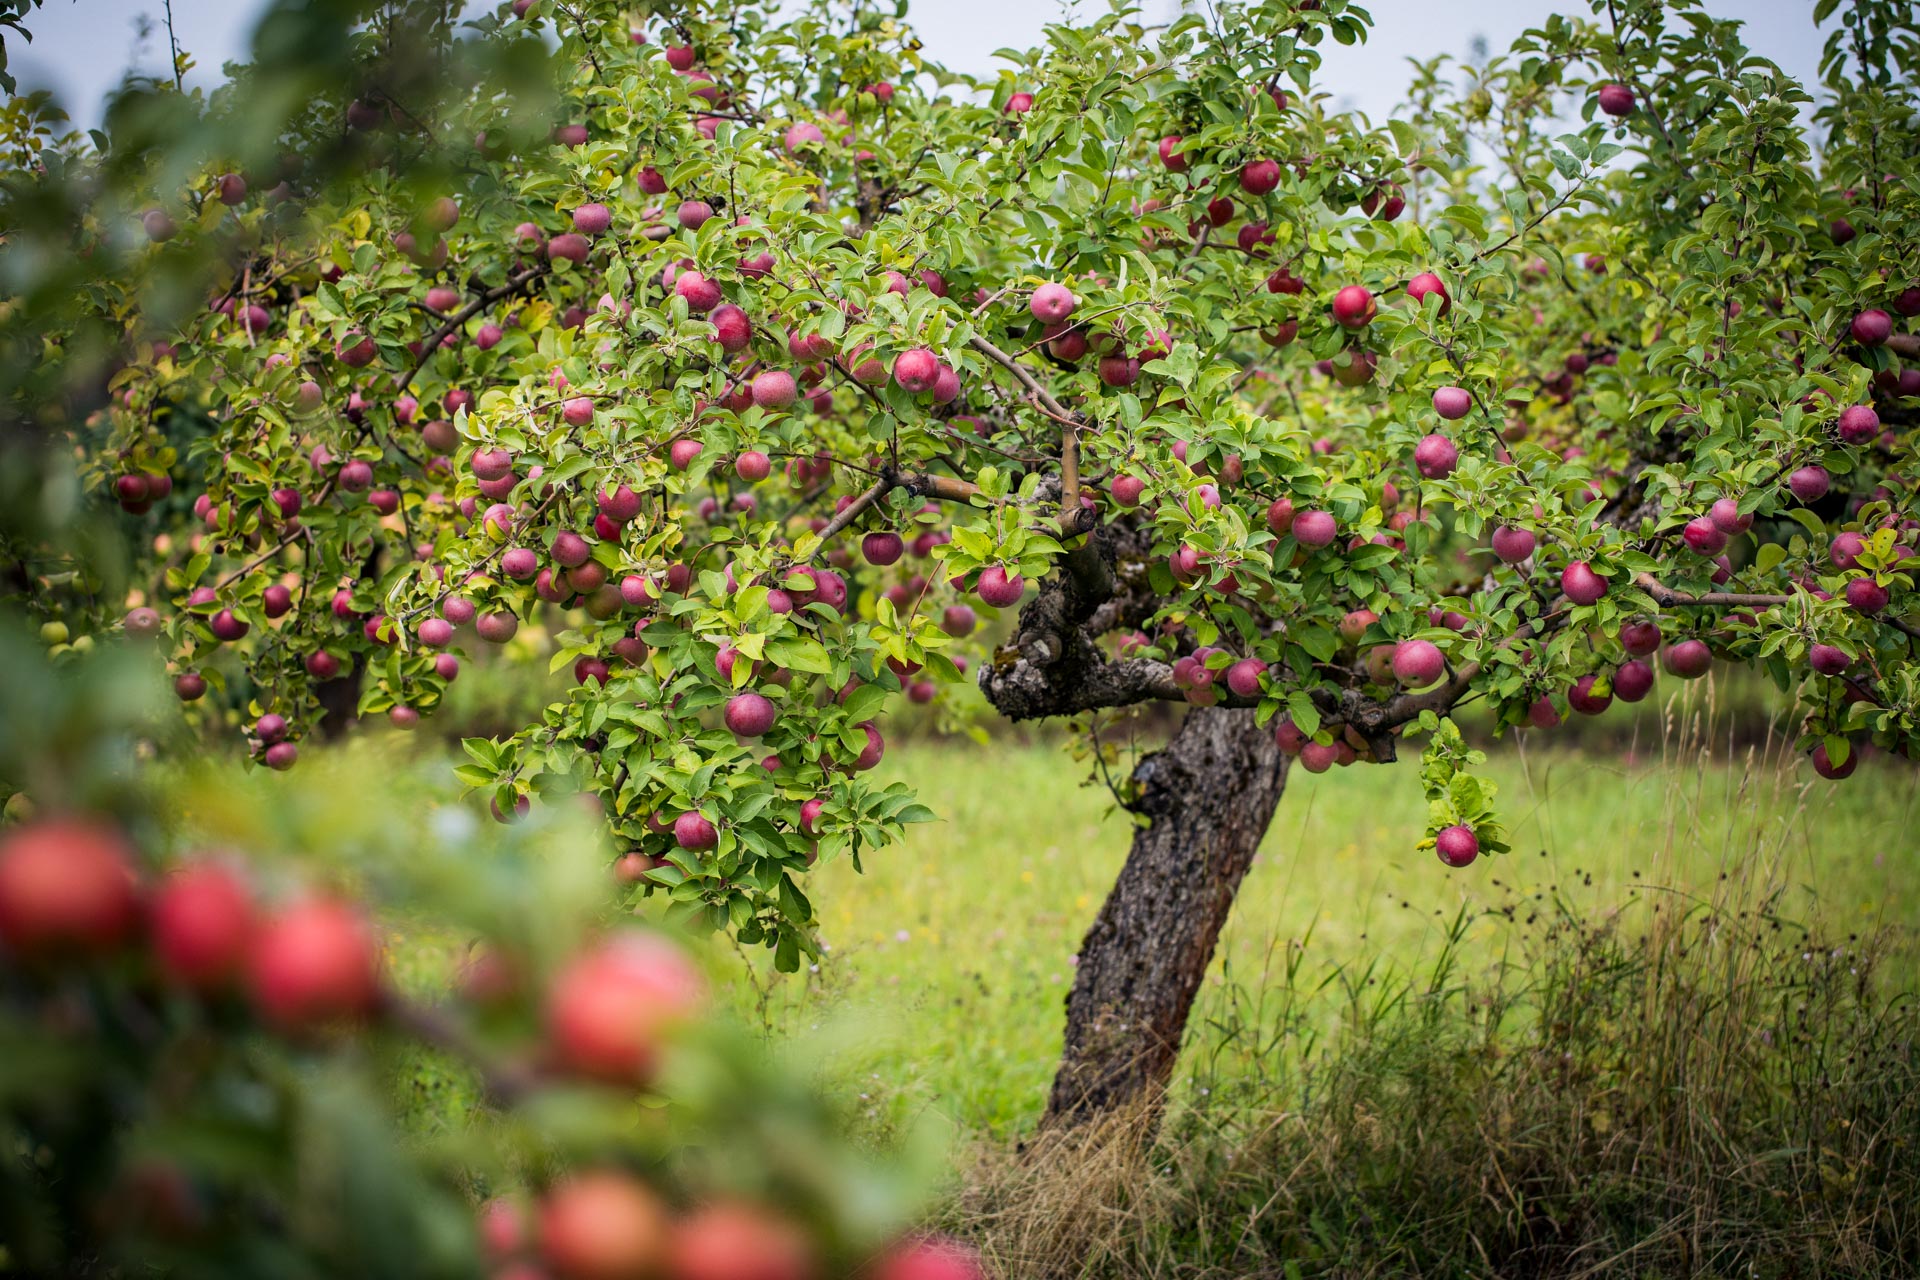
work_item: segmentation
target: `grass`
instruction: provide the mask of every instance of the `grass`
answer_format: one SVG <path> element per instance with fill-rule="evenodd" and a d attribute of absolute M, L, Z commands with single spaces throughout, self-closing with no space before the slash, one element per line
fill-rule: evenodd
<path fill-rule="evenodd" d="M 1325 1036 L 1346 1016 L 1350 988 L 1426 968 L 1456 940 L 1451 962 L 1465 973 L 1491 973 L 1512 958 L 1522 927 L 1557 899 L 1570 912 L 1643 928 L 1659 904 L 1707 897 L 1730 875 L 1778 915 L 1861 935 L 1920 923 L 1920 884 L 1909 868 L 1918 789 L 1912 771 L 1868 763 L 1847 784 L 1827 784 L 1765 744 L 1721 756 L 1658 744 L 1616 756 L 1520 749 L 1496 754 L 1484 771 L 1497 781 L 1516 852 L 1452 873 L 1414 850 L 1424 807 L 1412 765 L 1291 774 L 1278 816 L 1244 885 L 1195 1015 L 1179 1088 L 1211 1091 L 1263 1073 L 1261 1031 L 1281 1015 L 1259 1002 L 1284 984 L 1305 1034 Z M 942 820 L 868 860 L 864 876 L 841 864 L 821 869 L 812 890 L 830 952 L 814 973 L 772 981 L 760 966 L 738 996 L 772 1037 L 800 1039 L 829 1030 L 837 1068 L 883 1128 L 930 1107 L 972 1132 L 1002 1139 L 1022 1133 L 1040 1114 L 1060 1044 L 1064 1002 L 1078 945 L 1125 855 L 1128 827 L 1103 790 L 1055 746 L 975 748 L 920 745 L 898 750 L 885 767 L 915 783 Z"/>
<path fill-rule="evenodd" d="M 940 818 L 854 872 L 844 863 L 819 868 L 810 885 L 828 952 L 814 970 L 784 979 L 750 955 L 724 994 L 786 1060 L 859 1105 L 867 1136 L 882 1142 L 943 1116 L 960 1139 L 935 1224 L 977 1241 L 1006 1280 L 1228 1280 L 1241 1277 L 1886 1277 L 1920 1275 L 1919 881 L 1912 874 L 1916 773 L 1872 758 L 1845 784 L 1821 782 L 1744 703 L 1729 721 L 1709 681 L 1670 705 L 1503 744 L 1482 771 L 1496 781 L 1515 852 L 1453 872 L 1414 850 L 1424 813 L 1414 765 L 1294 774 L 1198 1001 L 1164 1125 L 1153 1131 L 1133 1115 L 1069 1142 L 1033 1133 L 1055 1065 L 1075 953 L 1126 852 L 1129 823 L 1055 742 L 960 746 L 902 734 L 882 773 L 912 782 Z M 431 1075 L 414 1073 L 413 1124 L 461 1132 L 485 1121 L 461 1079 Z M 416 979 L 444 978 L 444 958 L 415 938 Z"/>
<path fill-rule="evenodd" d="M 1618 916 L 1589 919 L 1558 895 L 1517 926 L 1513 963 L 1466 977 L 1463 914 L 1424 968 L 1340 983 L 1341 1026 L 1323 1038 L 1309 1030 L 1312 988 L 1290 967 L 1248 998 L 1265 1018 L 1227 1021 L 1226 1040 L 1265 1035 L 1261 1066 L 1211 1098 L 1190 1093 L 1156 1137 L 1129 1115 L 1090 1135 L 1043 1136 L 1018 1155 L 988 1148 L 944 1209 L 947 1226 L 982 1243 L 1002 1276 L 1127 1280 L 1250 1277 L 1911 1277 L 1920 1254 L 1920 1010 L 1886 966 L 1883 939 L 1805 933 L 1754 904 L 1755 878 L 1735 872 L 1699 901 L 1661 900 L 1633 930 Z"/>

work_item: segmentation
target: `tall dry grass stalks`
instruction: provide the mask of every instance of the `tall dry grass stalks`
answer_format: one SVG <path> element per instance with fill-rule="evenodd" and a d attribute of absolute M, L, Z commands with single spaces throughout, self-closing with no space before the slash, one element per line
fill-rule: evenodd
<path fill-rule="evenodd" d="M 1023 1152 L 984 1154 L 945 1224 L 979 1241 L 1007 1280 L 1271 1277 L 1890 1277 L 1920 1275 L 1920 1016 L 1908 985 L 1911 921 L 1853 933 L 1783 915 L 1790 823 L 1750 827 L 1709 889 L 1662 888 L 1661 872 L 1710 806 L 1745 804 L 1762 788 L 1803 788 L 1807 778 L 1779 736 L 1739 748 L 1736 771 L 1687 768 L 1713 752 L 1715 712 L 1710 698 L 1685 712 L 1671 706 L 1659 749 L 1673 775 L 1663 828 L 1641 833 L 1644 889 L 1603 911 L 1581 906 L 1567 893 L 1507 897 L 1453 918 L 1437 956 L 1413 973 L 1362 960 L 1311 972 L 1302 940 L 1276 942 L 1262 973 L 1227 973 L 1220 997 L 1191 1031 L 1185 1078 L 1158 1133 L 1136 1115 Z M 1489 913 L 1499 926 L 1495 954 L 1476 940 Z"/>

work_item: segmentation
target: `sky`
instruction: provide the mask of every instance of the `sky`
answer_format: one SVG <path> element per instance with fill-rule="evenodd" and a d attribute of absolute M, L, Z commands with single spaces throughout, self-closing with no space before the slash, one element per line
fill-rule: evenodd
<path fill-rule="evenodd" d="M 1345 47 L 1326 42 L 1323 84 L 1338 108 L 1362 111 L 1377 123 L 1391 114 L 1410 76 L 1406 59 L 1443 53 L 1466 57 L 1477 36 L 1497 51 L 1554 11 L 1586 11 L 1582 0 L 1371 0 L 1374 29 L 1365 45 Z M 10 40 L 9 59 L 25 88 L 54 88 L 79 125 L 97 123 L 100 103 L 128 66 L 166 75 L 168 59 L 161 0 L 46 0 L 44 8 L 28 20 L 34 43 L 22 46 Z M 909 15 L 932 58 L 957 69 L 983 75 L 995 70 L 994 49 L 1036 45 L 1044 24 L 1071 19 L 1076 5 L 1058 0 L 917 0 Z M 1810 19 L 1814 0 L 1707 0 L 1710 13 L 1747 21 L 1747 45 L 1806 83 L 1815 82 L 1822 39 Z M 200 66 L 196 81 L 211 87 L 223 62 L 243 58 L 261 0 L 172 0 L 176 35 Z M 1161 20 L 1175 10 L 1179 0 L 1139 0 L 1143 13 Z M 1104 12 L 1104 0 L 1084 0 L 1081 12 Z"/>

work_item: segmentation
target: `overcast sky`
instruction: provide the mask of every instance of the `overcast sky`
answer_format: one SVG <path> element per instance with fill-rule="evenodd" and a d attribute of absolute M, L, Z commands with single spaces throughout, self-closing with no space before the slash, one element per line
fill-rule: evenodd
<path fill-rule="evenodd" d="M 1375 0 L 1368 7 L 1376 23 L 1365 45 L 1345 47 L 1326 42 L 1323 85 L 1343 108 L 1363 110 L 1377 122 L 1390 114 L 1409 78 L 1406 59 L 1443 53 L 1466 56 L 1476 36 L 1497 52 L 1552 12 L 1587 11 L 1581 0 Z M 29 47 L 10 40 L 10 60 L 25 87 L 54 89 L 81 125 L 97 122 L 101 100 L 129 65 L 158 75 L 167 73 L 167 42 L 161 20 L 163 0 L 45 0 L 45 8 L 27 20 L 35 38 Z M 956 69 L 982 74 L 994 70 L 993 50 L 1037 44 L 1043 24 L 1070 19 L 1076 6 L 1056 0 L 917 0 L 910 13 L 931 57 Z M 1746 20 L 1748 45 L 1808 84 L 1815 80 L 1821 40 L 1811 21 L 1812 0 L 1707 0 L 1708 11 Z M 223 62 L 243 58 L 261 0 L 173 0 L 175 25 L 181 44 L 200 63 L 199 81 L 211 85 Z M 1159 19 L 1176 10 L 1178 0 L 1139 0 L 1144 13 Z M 1082 6 L 1086 12 L 1104 12 L 1104 2 Z"/>

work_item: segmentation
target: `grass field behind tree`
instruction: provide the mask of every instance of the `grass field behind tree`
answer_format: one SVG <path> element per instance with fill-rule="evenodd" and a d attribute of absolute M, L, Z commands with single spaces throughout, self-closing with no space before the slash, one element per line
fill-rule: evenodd
<path fill-rule="evenodd" d="M 1833 931 L 1909 930 L 1920 924 L 1920 887 L 1912 829 L 1920 788 L 1908 769 L 1868 768 L 1842 786 L 1807 778 L 1763 745 L 1731 753 L 1667 750 L 1658 741 L 1627 757 L 1536 749 L 1498 752 L 1490 762 L 1514 836 L 1514 852 L 1452 872 L 1415 850 L 1424 805 L 1412 766 L 1291 773 L 1280 812 L 1241 891 L 1182 1058 L 1182 1081 L 1245 1073 L 1251 1022 L 1278 1016 L 1279 990 L 1315 990 L 1307 1025 L 1327 1031 L 1346 1011 L 1348 985 L 1423 968 L 1461 927 L 1457 964 L 1466 973 L 1512 961 L 1527 920 L 1561 903 L 1592 920 L 1618 912 L 1628 929 L 1642 928 L 1653 906 L 1711 897 L 1723 875 L 1788 920 L 1822 919 Z M 1061 1039 L 1061 1007 L 1080 940 L 1126 853 L 1126 818 L 1081 766 L 1050 745 L 988 752 L 928 746 L 901 751 L 889 764 L 934 797 L 943 822 L 914 830 L 905 846 L 868 860 L 864 875 L 839 865 L 820 873 L 816 893 L 830 954 L 805 980 L 773 980 L 743 994 L 781 1037 L 805 1037 L 820 1028 L 840 1037 L 835 1055 L 876 1116 L 898 1118 L 932 1106 L 971 1130 L 1007 1135 L 1031 1124 L 1043 1105 Z"/>
<path fill-rule="evenodd" d="M 1188 1031 L 1166 1123 L 1151 1141 L 1125 1117 L 1106 1140 L 1065 1151 L 1031 1146 L 1057 1059 L 1076 949 L 1126 851 L 1126 819 L 1096 776 L 1054 742 L 965 744 L 906 734 L 882 772 L 913 781 L 940 817 L 865 864 L 823 866 L 809 884 L 824 922 L 821 964 L 792 977 L 716 945 L 715 972 L 724 996 L 795 1070 L 823 1077 L 871 1140 L 944 1139 L 952 1172 L 940 1224 L 981 1242 L 1003 1276 L 1217 1280 L 1248 1275 L 1906 1275 L 1920 1250 L 1919 884 L 1913 830 L 1920 790 L 1910 768 L 1872 759 L 1843 785 L 1812 778 L 1750 714 L 1714 722 L 1711 688 L 1695 688 L 1657 715 L 1582 724 L 1614 739 L 1569 746 L 1570 733 L 1525 736 L 1496 747 L 1483 771 L 1497 782 L 1515 851 L 1452 872 L 1417 850 L 1422 800 L 1413 765 L 1292 773 L 1280 812 L 1244 885 Z M 466 1074 L 424 1054 L 412 1072 L 411 1121 L 419 1133 L 470 1141 L 495 1123 Z M 458 965 L 466 940 L 416 932 L 393 920 L 391 957 L 403 985 L 434 991 Z M 384 734 L 346 749 L 380 753 L 417 782 L 423 804 L 450 800 L 441 760 L 416 739 Z"/>

